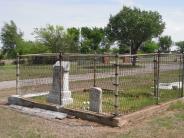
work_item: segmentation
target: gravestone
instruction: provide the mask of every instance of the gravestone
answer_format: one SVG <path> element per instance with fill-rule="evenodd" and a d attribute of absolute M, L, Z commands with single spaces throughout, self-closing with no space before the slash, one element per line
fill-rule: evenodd
<path fill-rule="evenodd" d="M 102 89 L 98 87 L 94 87 L 90 89 L 90 106 L 89 110 L 91 111 L 98 112 L 98 113 L 102 112 Z"/>
<path fill-rule="evenodd" d="M 159 89 L 168 90 L 172 90 L 172 84 L 170 83 L 159 83 Z"/>
<path fill-rule="evenodd" d="M 65 105 L 73 103 L 73 99 L 71 97 L 71 91 L 69 89 L 69 77 L 70 63 L 67 61 L 62 61 L 61 64 L 61 74 L 60 71 L 60 63 L 58 60 L 53 66 L 53 78 L 52 89 L 49 94 L 48 97 L 48 102 L 55 103 L 55 104 L 59 104 L 60 102 L 60 94 L 61 96 L 61 105 Z M 61 76 L 62 74 L 62 78 Z M 60 80 L 61 79 L 63 80 Z"/>
<path fill-rule="evenodd" d="M 182 88 L 182 82 L 175 82 L 171 83 L 173 89 L 178 89 Z"/>
<path fill-rule="evenodd" d="M 110 57 L 108 56 L 103 56 L 102 61 L 103 59 L 103 64 L 109 64 L 110 62 Z"/>
<path fill-rule="evenodd" d="M 128 64 L 126 63 L 131 63 L 131 57 L 129 56 L 126 56 L 122 57 L 122 59 L 123 63 Z"/>
<path fill-rule="evenodd" d="M 182 86 L 182 82 L 174 82 L 170 83 L 159 83 L 159 89 L 168 90 L 176 89 L 180 89 Z"/>

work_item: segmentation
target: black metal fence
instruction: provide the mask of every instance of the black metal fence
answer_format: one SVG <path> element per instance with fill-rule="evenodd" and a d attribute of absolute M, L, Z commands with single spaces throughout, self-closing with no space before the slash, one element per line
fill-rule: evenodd
<path fill-rule="evenodd" d="M 70 63 L 69 78 L 69 88 L 71 92 L 71 96 L 73 99 L 73 103 L 65 106 L 68 108 L 84 110 L 89 110 L 89 89 L 93 87 L 100 87 L 102 90 L 102 113 L 115 114 L 126 114 L 146 107 L 152 105 L 178 98 L 183 97 L 184 71 L 184 58 L 183 54 L 163 54 L 159 53 L 136 55 L 110 55 L 106 54 L 102 55 L 96 54 L 90 54 L 86 55 L 78 54 L 66 54 L 58 53 L 56 54 L 46 54 L 24 55 L 17 57 L 17 93 L 21 95 L 40 93 L 47 93 L 51 92 L 53 85 L 53 65 L 57 62 L 67 61 Z M 30 99 L 38 102 L 48 103 L 47 96 L 39 94 L 40 96 Z M 19 63 L 20 60 L 25 62 Z"/>

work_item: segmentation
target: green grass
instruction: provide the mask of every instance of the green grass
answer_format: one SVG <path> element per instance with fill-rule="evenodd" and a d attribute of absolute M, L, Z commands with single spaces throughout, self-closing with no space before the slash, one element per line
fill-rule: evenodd
<path fill-rule="evenodd" d="M 2 81 L 15 80 L 16 78 L 16 65 L 7 65 L 3 66 L 0 66 L 0 73 L 1 77 L 0 78 L 0 83 Z"/>
<path fill-rule="evenodd" d="M 177 102 L 176 104 L 172 104 L 169 108 L 169 110 L 184 110 L 184 103 L 182 102 Z"/>
<path fill-rule="evenodd" d="M 29 65 L 20 64 L 20 79 L 32 79 L 37 78 L 52 77 L 53 65 L 43 64 L 42 66 L 41 64 Z M 0 74 L 2 74 L 0 81 L 15 80 L 16 78 L 16 65 L 7 65 L 3 66 L 0 66 Z M 93 71 L 93 65 L 88 64 L 88 65 L 83 64 L 81 65 L 74 62 L 73 61 L 70 65 L 70 74 L 72 75 L 79 74 L 92 73 Z M 98 63 L 96 66 L 96 71 L 97 73 L 106 72 L 110 72 L 114 71 L 114 68 L 113 64 L 106 64 Z M 138 65 L 134 67 L 130 65 L 121 65 L 120 67 L 120 71 L 122 69 L 136 68 L 140 68 L 141 66 Z"/>
<path fill-rule="evenodd" d="M 138 95 L 140 96 L 132 96 L 124 94 L 120 94 L 119 97 L 119 105 L 121 113 L 125 113 L 124 114 L 135 111 L 139 110 L 147 106 L 156 104 L 156 98 L 155 98 L 152 96 Z M 73 104 L 68 105 L 65 107 L 69 108 L 87 110 L 89 106 L 90 105 L 84 104 L 87 103 L 89 100 L 89 92 L 73 92 L 72 95 L 73 100 L 74 100 Z M 114 97 L 113 93 L 105 92 L 103 92 L 102 99 L 102 108 L 103 112 L 108 113 L 110 113 L 114 112 Z M 34 100 L 41 103 L 46 104 L 46 103 L 49 104 L 47 101 L 47 97 L 45 96 L 40 96 L 38 97 L 34 97 L 33 100 Z M 167 99 L 164 97 L 163 99 L 161 98 L 160 102 L 170 101 L 172 98 L 167 98 Z"/>
<path fill-rule="evenodd" d="M 152 88 L 153 86 L 153 74 L 151 73 L 150 73 L 142 75 L 142 74 L 131 76 L 120 77 L 119 96 L 119 108 L 120 112 L 125 114 L 131 112 L 136 111 L 145 107 L 148 106 L 156 104 L 157 100 L 153 95 L 154 89 Z M 85 102 L 89 101 L 89 92 L 78 91 L 76 92 L 72 92 L 72 98 L 74 99 L 74 103 L 66 107 L 77 109 L 88 109 L 86 108 L 90 105 L 85 104 Z M 103 108 L 103 112 L 111 113 L 114 112 L 114 101 L 115 97 L 113 91 L 109 91 L 103 90 L 102 101 Z M 179 90 L 160 90 L 160 94 L 159 103 L 165 102 L 174 99 L 179 98 L 181 94 Z M 166 82 L 171 82 L 169 78 L 172 78 L 172 82 L 177 81 L 178 77 L 178 71 L 164 71 L 166 72 L 162 72 L 160 78 Z M 105 79 L 98 79 L 97 81 L 99 85 L 101 88 L 109 88 L 114 89 L 114 87 L 112 84 L 112 80 L 108 78 L 103 78 Z M 87 84 L 85 83 L 91 83 L 92 85 L 92 80 L 90 81 L 82 81 L 72 82 L 71 87 L 76 83 L 75 87 L 81 88 L 85 88 Z M 48 102 L 43 97 L 39 97 L 34 99 L 34 100 L 45 103 Z"/>

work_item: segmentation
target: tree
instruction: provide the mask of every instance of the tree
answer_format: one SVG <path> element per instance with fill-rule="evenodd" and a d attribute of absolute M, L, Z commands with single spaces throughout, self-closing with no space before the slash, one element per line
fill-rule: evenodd
<path fill-rule="evenodd" d="M 83 27 L 81 28 L 82 42 L 81 50 L 82 54 L 85 50 L 85 54 L 87 52 L 92 53 L 96 52 L 94 51 L 99 52 L 101 48 L 102 47 L 105 45 L 101 45 L 105 43 L 105 39 L 104 36 L 105 38 L 104 30 L 101 28 L 94 27 L 94 28 Z"/>
<path fill-rule="evenodd" d="M 184 51 L 184 41 L 180 41 L 175 43 L 179 48 L 180 52 L 183 53 Z"/>
<path fill-rule="evenodd" d="M 147 41 L 143 44 L 142 51 L 145 53 L 153 53 L 160 48 L 159 47 L 159 46 L 156 42 L 149 40 Z"/>
<path fill-rule="evenodd" d="M 66 44 L 67 46 L 65 47 L 68 47 L 68 52 L 75 53 L 81 52 L 80 51 L 79 42 L 79 29 L 78 29 L 74 27 L 70 28 L 68 28 L 65 36 Z"/>
<path fill-rule="evenodd" d="M 48 47 L 49 47 L 50 51 L 55 53 L 60 51 L 65 52 L 67 48 L 66 49 L 65 42 L 65 35 L 66 35 L 63 27 L 61 26 L 56 25 L 58 26 L 48 25 L 50 24 L 46 25 L 46 27 L 42 28 L 35 28 L 34 32 L 32 33 L 37 36 L 36 37 L 37 41 L 43 44 Z"/>
<path fill-rule="evenodd" d="M 27 41 L 23 40 L 24 41 L 19 41 L 21 42 L 17 43 L 17 47 L 16 50 L 20 55 L 25 54 L 23 55 L 28 54 L 33 54 L 42 53 L 49 52 L 49 48 L 38 42 L 31 41 Z"/>
<path fill-rule="evenodd" d="M 140 9 L 136 8 L 123 7 L 123 8 L 119 13 L 114 16 L 110 16 L 109 22 L 106 28 L 106 34 L 111 41 L 120 43 L 119 44 L 119 46 L 129 46 L 131 49 L 131 53 L 135 55 L 142 44 L 142 43 L 152 38 L 157 37 L 162 33 L 165 27 L 165 23 L 162 21 L 162 17 L 158 12 L 148 11 L 141 11 Z M 135 65 L 136 63 L 136 56 L 133 60 L 132 64 Z"/>
<path fill-rule="evenodd" d="M 172 44 L 172 41 L 171 36 L 161 36 L 159 39 L 159 44 L 161 53 L 162 52 L 166 52 L 166 53 L 170 51 L 170 48 Z"/>
<path fill-rule="evenodd" d="M 22 38 L 23 34 L 24 33 L 19 30 L 18 29 L 15 23 L 11 20 L 10 23 L 5 23 L 2 29 L 1 30 L 1 36 L 0 36 L 2 44 L 3 44 L 2 50 L 2 54 L 6 56 L 8 58 L 15 58 L 16 56 L 16 52 L 18 51 L 16 51 L 18 46 L 17 44 L 21 42 L 22 41 L 24 40 Z"/>

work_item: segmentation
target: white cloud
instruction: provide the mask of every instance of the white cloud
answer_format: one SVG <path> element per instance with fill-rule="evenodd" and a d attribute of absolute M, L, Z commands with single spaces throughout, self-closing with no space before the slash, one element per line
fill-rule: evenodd
<path fill-rule="evenodd" d="M 165 9 L 160 11 L 163 16 L 163 18 L 166 23 L 166 28 L 163 34 L 166 35 L 171 35 L 174 41 L 179 41 L 184 40 L 184 34 L 183 36 L 184 30 L 184 25 L 183 27 L 184 21 L 184 9 Z"/>

